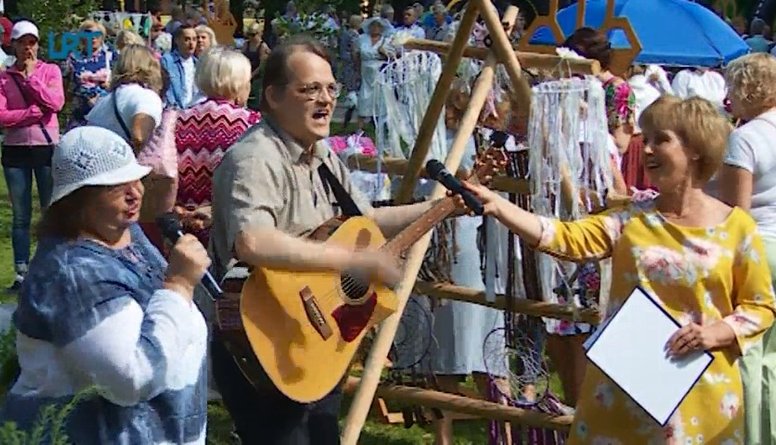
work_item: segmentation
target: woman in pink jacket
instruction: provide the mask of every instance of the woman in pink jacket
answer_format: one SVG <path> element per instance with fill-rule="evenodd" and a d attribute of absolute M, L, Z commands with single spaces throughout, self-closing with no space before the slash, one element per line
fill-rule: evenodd
<path fill-rule="evenodd" d="M 16 277 L 9 290 L 14 291 L 19 289 L 26 273 L 30 255 L 30 226 L 32 210 L 32 178 L 34 173 L 37 184 L 41 208 L 45 209 L 49 204 L 52 186 L 51 171 L 51 159 L 54 148 L 59 140 L 59 128 L 57 116 L 64 104 L 62 76 L 58 66 L 37 60 L 39 35 L 37 27 L 29 21 L 20 21 L 14 25 L 11 33 L 12 47 L 16 57 L 16 63 L 0 74 L 0 126 L 6 131 L 2 149 L 2 165 L 11 200 L 13 216 L 12 237 Z"/>

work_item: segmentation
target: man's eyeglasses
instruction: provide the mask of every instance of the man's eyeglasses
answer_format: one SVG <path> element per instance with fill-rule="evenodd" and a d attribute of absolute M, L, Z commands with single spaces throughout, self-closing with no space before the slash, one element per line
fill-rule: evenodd
<path fill-rule="evenodd" d="M 297 90 L 304 95 L 310 100 L 315 100 L 321 97 L 322 92 L 325 90 L 331 98 L 336 100 L 339 96 L 342 90 L 342 85 L 338 83 L 332 83 L 324 86 L 324 85 L 316 82 L 314 83 L 304 85 Z"/>

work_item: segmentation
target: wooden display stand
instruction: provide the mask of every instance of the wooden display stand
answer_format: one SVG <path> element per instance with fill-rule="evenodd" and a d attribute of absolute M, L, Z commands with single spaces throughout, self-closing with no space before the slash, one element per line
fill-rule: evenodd
<path fill-rule="evenodd" d="M 404 175 L 397 201 L 401 203 L 410 201 L 423 164 L 426 159 L 435 128 L 440 117 L 458 67 L 468 43 L 469 36 L 479 15 L 484 21 L 493 41 L 492 51 L 473 89 L 469 107 L 463 117 L 445 163 L 448 170 L 457 172 L 469 137 L 475 128 L 481 111 L 493 83 L 496 63 L 504 64 L 520 104 L 527 109 L 530 103 L 530 87 L 523 78 L 519 62 L 510 44 L 503 25 L 491 3 L 486 0 L 474 0 L 467 6 L 460 23 L 459 29 L 446 55 L 446 61 L 423 120 Z M 429 232 L 409 252 L 405 266 L 404 277 L 396 291 L 400 301 L 398 310 L 382 324 L 373 345 L 347 417 L 342 438 L 342 445 L 356 445 L 379 384 L 382 369 L 399 325 L 400 318 L 415 282 L 431 237 Z M 517 16 L 517 8 L 511 6 L 505 15 L 510 29 Z M 444 197 L 445 188 L 437 184 L 432 195 L 432 199 Z"/>
<path fill-rule="evenodd" d="M 511 92 L 516 96 L 519 107 L 516 114 L 523 124 L 528 120 L 531 96 L 529 83 L 522 77 L 521 66 L 543 70 L 561 70 L 575 74 L 599 74 L 600 67 L 597 61 L 561 58 L 555 54 L 555 46 L 546 47 L 529 44 L 531 37 L 541 26 L 548 26 L 559 43 L 565 40 L 556 19 L 558 0 L 551 0 L 550 16 L 536 18 L 517 47 L 512 47 L 505 29 L 511 28 L 518 11 L 514 6 L 507 9 L 502 23 L 490 0 L 470 0 L 465 9 L 456 35 L 451 44 L 412 38 L 403 45 L 408 48 L 430 51 L 444 56 L 445 63 L 420 128 L 409 160 L 382 159 L 382 172 L 404 175 L 396 203 L 408 203 L 412 198 L 417 180 L 423 173 L 423 164 L 461 59 L 465 56 L 487 61 L 475 83 L 468 106 L 461 121 L 445 163 L 448 171 L 458 171 L 464 148 L 477 124 L 488 93 L 493 85 L 495 66 L 503 64 L 511 82 Z M 349 378 L 345 390 L 354 395 L 342 434 L 342 445 L 356 445 L 370 408 L 374 405 L 385 423 L 402 422 L 401 414 L 389 412 L 383 398 L 399 400 L 433 408 L 542 428 L 567 431 L 573 419 L 569 416 L 553 416 L 488 402 L 418 388 L 380 385 L 380 377 L 409 295 L 414 290 L 422 294 L 506 309 L 506 296 L 499 295 L 494 303 L 488 302 L 482 292 L 447 284 L 415 282 L 431 237 L 429 232 L 408 253 L 403 279 L 396 291 L 400 301 L 397 312 L 383 322 L 373 343 L 361 379 Z M 600 316 L 596 310 L 585 310 L 575 313 L 567 306 L 528 300 L 510 304 L 513 311 L 525 314 L 599 324 Z M 615 74 L 625 72 L 642 48 L 627 19 L 614 17 L 614 0 L 609 0 L 602 30 L 621 29 L 630 37 L 631 49 L 615 50 L 611 70 Z M 488 48 L 468 47 L 468 40 L 478 15 L 483 19 L 493 44 Z M 526 195 L 531 189 L 526 181 L 507 177 L 494 178 L 492 188 Z M 358 159 L 349 165 L 376 173 L 377 166 L 374 160 Z M 579 1 L 578 27 L 582 26 L 586 1 Z M 437 184 L 430 199 L 445 196 L 445 189 Z M 564 191 L 575 190 L 567 176 Z"/>

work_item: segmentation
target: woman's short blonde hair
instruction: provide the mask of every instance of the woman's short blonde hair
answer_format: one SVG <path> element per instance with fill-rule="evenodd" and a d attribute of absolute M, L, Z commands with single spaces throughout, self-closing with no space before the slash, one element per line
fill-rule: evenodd
<path fill-rule="evenodd" d="M 105 26 L 101 23 L 91 19 L 86 20 L 82 21 L 79 27 L 79 31 L 83 31 L 89 29 L 96 29 L 101 33 L 103 38 L 107 37 L 107 32 Z"/>
<path fill-rule="evenodd" d="M 114 90 L 121 85 L 135 83 L 140 84 L 160 94 L 163 88 L 162 74 L 160 64 L 150 49 L 143 45 L 128 45 L 121 52 L 113 67 L 111 78 L 111 90 Z"/>
<path fill-rule="evenodd" d="M 725 79 L 729 90 L 729 94 L 749 112 L 757 115 L 766 110 L 776 106 L 776 58 L 768 53 L 756 53 L 740 57 L 729 64 L 725 73 Z"/>
<path fill-rule="evenodd" d="M 696 179 L 702 183 L 706 182 L 714 175 L 721 165 L 726 149 L 728 139 L 732 126 L 710 101 L 698 97 L 694 97 L 682 100 L 674 96 L 662 96 L 645 109 L 640 116 L 639 125 L 648 143 L 654 143 L 661 131 L 673 131 L 685 147 L 699 156 Z"/>
<path fill-rule="evenodd" d="M 195 78 L 196 86 L 209 98 L 213 98 L 234 100 L 239 98 L 250 85 L 251 73 L 251 65 L 248 58 L 239 52 L 222 47 L 212 47 L 198 62 Z"/>
<path fill-rule="evenodd" d="M 197 35 L 202 34 L 208 34 L 210 39 L 211 44 L 211 48 L 212 47 L 217 45 L 217 41 L 215 33 L 213 29 L 206 25 L 200 25 L 195 28 L 195 31 Z"/>
<path fill-rule="evenodd" d="M 116 48 L 120 51 L 127 46 L 132 45 L 144 45 L 145 43 L 144 39 L 139 35 L 133 31 L 124 29 L 120 31 L 117 36 L 115 42 Z"/>

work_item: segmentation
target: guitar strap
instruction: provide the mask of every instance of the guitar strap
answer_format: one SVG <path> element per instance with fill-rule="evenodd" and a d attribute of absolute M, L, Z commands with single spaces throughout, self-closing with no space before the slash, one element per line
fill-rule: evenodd
<path fill-rule="evenodd" d="M 348 192 L 344 188 L 340 182 L 327 166 L 325 162 L 322 162 L 318 169 L 322 182 L 328 193 L 330 189 L 337 201 L 336 205 L 340 207 L 343 215 L 347 217 L 362 216 L 361 212 Z"/>

